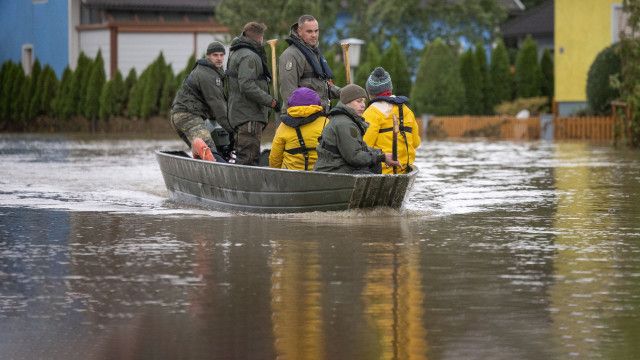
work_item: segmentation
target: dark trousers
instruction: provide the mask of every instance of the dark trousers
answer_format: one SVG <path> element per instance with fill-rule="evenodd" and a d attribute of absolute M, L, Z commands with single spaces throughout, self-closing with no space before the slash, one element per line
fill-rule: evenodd
<path fill-rule="evenodd" d="M 245 165 L 258 165 L 260 154 L 260 145 L 262 134 L 263 124 L 258 122 L 249 122 L 242 125 L 236 129 L 235 138 L 236 164 Z"/>

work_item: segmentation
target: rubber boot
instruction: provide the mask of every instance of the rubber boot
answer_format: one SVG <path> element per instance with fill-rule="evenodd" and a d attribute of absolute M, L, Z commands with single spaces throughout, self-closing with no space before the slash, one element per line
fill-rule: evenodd
<path fill-rule="evenodd" d="M 194 159 L 200 159 L 214 162 L 216 161 L 210 149 L 206 144 L 201 138 L 196 138 L 193 142 L 192 147 L 192 151 Z"/>

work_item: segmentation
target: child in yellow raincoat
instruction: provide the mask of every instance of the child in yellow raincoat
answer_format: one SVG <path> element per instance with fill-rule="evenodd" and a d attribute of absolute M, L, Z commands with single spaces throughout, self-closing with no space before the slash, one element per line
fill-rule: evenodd
<path fill-rule="evenodd" d="M 397 160 L 402 164 L 398 167 L 390 167 L 383 164 L 382 169 L 383 174 L 403 173 L 408 171 L 410 165 L 414 163 L 416 150 L 420 145 L 421 141 L 418 127 L 414 114 L 407 105 L 408 99 L 403 96 L 392 96 L 392 82 L 389 74 L 381 67 L 377 67 L 370 75 L 367 80 L 366 89 L 371 99 L 370 104 L 362 116 L 369 125 L 363 139 L 369 146 L 380 149 L 385 153 L 393 153 L 394 133 L 394 116 L 398 122 L 398 131 L 396 135 L 396 147 Z"/>
<path fill-rule="evenodd" d="M 269 160 L 269 167 L 297 170 L 312 170 L 317 159 L 316 147 L 322 131 L 329 120 L 324 113 L 319 95 L 312 89 L 302 87 L 296 89 L 289 97 L 287 101 L 287 113 L 281 116 L 281 122 L 276 131 L 272 144 Z"/>

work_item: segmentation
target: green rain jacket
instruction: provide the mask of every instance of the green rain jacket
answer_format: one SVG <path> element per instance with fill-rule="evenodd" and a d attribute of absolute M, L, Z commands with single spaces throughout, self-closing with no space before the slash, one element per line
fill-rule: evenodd
<path fill-rule="evenodd" d="M 225 75 L 223 69 L 216 68 L 208 59 L 204 58 L 198 60 L 189 75 L 186 77 L 176 95 L 172 104 L 172 112 L 184 112 L 196 115 L 203 119 L 209 119 L 217 122 L 228 131 L 232 130 L 227 117 L 227 100 L 224 92 L 225 84 Z"/>
<path fill-rule="evenodd" d="M 329 113 L 329 123 L 323 130 L 320 142 L 317 148 L 318 159 L 314 167 L 315 171 L 343 173 L 349 173 L 366 172 L 371 168 L 384 161 L 384 154 L 378 149 L 368 147 L 362 139 L 368 125 L 362 118 L 356 114 L 354 110 L 339 102 Z"/>
<path fill-rule="evenodd" d="M 280 55 L 278 63 L 278 72 L 279 88 L 283 103 L 283 113 L 286 113 L 285 109 L 287 100 L 293 91 L 299 87 L 307 87 L 317 92 L 321 98 L 323 107 L 328 111 L 330 98 L 339 98 L 340 89 L 337 86 L 328 84 L 328 74 L 317 74 L 313 67 L 306 58 L 298 46 L 306 48 L 310 54 L 313 54 L 314 61 L 318 70 L 322 69 L 322 62 L 328 68 L 326 61 L 317 48 L 312 47 L 304 42 L 298 37 L 297 32 L 297 23 L 291 26 L 290 34 L 286 41 L 291 45 Z"/>
<path fill-rule="evenodd" d="M 242 35 L 233 39 L 229 56 L 227 69 L 229 97 L 228 104 L 229 111 L 228 115 L 230 124 L 234 129 L 248 122 L 259 122 L 264 124 L 268 123 L 268 112 L 274 98 L 269 93 L 269 84 L 271 77 L 266 64 L 266 55 L 263 47 L 255 41 L 246 36 Z"/>

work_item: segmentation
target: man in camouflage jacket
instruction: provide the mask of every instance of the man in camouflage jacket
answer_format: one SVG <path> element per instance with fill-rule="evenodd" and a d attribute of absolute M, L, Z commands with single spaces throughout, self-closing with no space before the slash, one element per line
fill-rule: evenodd
<path fill-rule="evenodd" d="M 195 140 L 199 138 L 203 140 L 213 153 L 215 159 L 219 161 L 223 158 L 217 153 L 216 146 L 205 124 L 205 120 L 215 121 L 228 131 L 232 130 L 227 117 L 227 104 L 224 92 L 225 73 L 222 67 L 226 50 L 222 43 L 215 41 L 208 45 L 206 56 L 198 60 L 191 72 L 183 82 L 173 101 L 170 117 L 170 121 L 172 126 L 187 145 L 191 147 Z"/>

